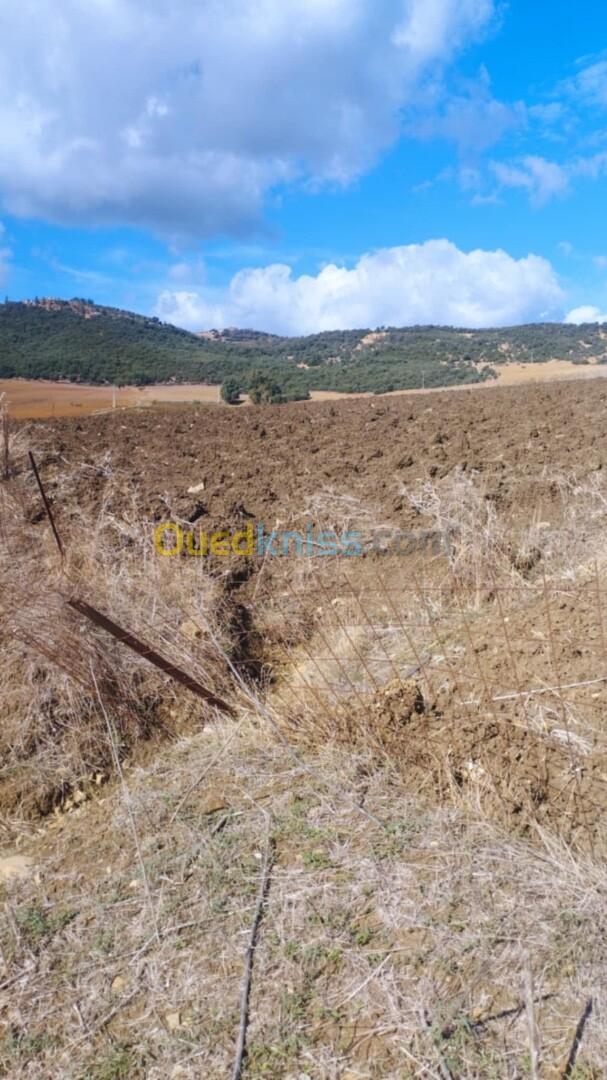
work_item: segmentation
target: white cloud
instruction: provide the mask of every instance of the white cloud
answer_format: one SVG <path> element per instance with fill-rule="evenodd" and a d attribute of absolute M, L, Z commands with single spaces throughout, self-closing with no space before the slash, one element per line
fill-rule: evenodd
<path fill-rule="evenodd" d="M 500 186 L 508 188 L 520 188 L 528 191 L 532 205 L 539 207 L 547 203 L 550 199 L 568 194 L 574 181 L 578 178 L 596 180 L 607 174 L 607 152 L 603 151 L 590 155 L 579 155 L 561 164 L 536 156 L 531 155 L 508 162 L 491 161 L 490 167 Z"/>
<path fill-rule="evenodd" d="M 494 0 L 174 0 L 170 3 L 129 0 L 5 0 L 0 9 L 0 198 L 7 212 L 71 224 L 115 222 L 147 226 L 168 232 L 204 235 L 244 231 L 256 219 L 268 190 L 293 177 L 345 183 L 363 172 L 398 135 L 401 111 L 423 79 L 484 28 L 494 13 Z"/>
<path fill-rule="evenodd" d="M 560 84 L 559 90 L 566 93 L 571 97 L 587 104 L 599 107 L 607 107 L 607 60 L 601 60 L 582 68 L 576 76 Z"/>
<path fill-rule="evenodd" d="M 452 4 L 450 0 L 426 0 L 422 3 L 418 3 L 414 0 L 406 0 L 401 6 L 402 20 L 396 27 L 392 34 L 392 40 L 395 45 L 406 49 L 423 60 L 429 60 L 434 56 L 451 52 L 458 47 L 469 33 L 471 28 L 475 29 L 485 24 L 495 12 L 492 0 L 462 0 L 457 4 Z"/>
<path fill-rule="evenodd" d="M 571 170 L 573 174 L 592 179 L 597 179 L 604 175 L 607 170 L 607 152 L 600 152 L 590 156 L 580 157 L 572 163 Z"/>
<path fill-rule="evenodd" d="M 522 188 L 527 190 L 534 205 L 541 206 L 554 197 L 566 194 L 569 187 L 569 177 L 568 170 L 556 163 L 547 160 L 539 156 L 529 155 L 513 163 L 491 162 L 491 168 L 501 186 L 506 187 Z"/>
<path fill-rule="evenodd" d="M 562 293 L 551 263 L 535 255 L 516 260 L 502 250 L 464 252 L 446 240 L 433 240 L 426 243 L 385 249 L 362 256 L 351 270 L 333 264 L 325 266 L 316 276 L 294 276 L 291 268 L 280 264 L 238 272 L 224 291 L 205 289 L 162 292 L 155 313 L 166 320 L 194 329 L 233 326 L 247 327 L 287 334 L 306 334 L 324 330 L 371 327 L 381 325 L 446 324 L 475 327 L 497 326 L 549 318 L 561 309 Z"/>
<path fill-rule="evenodd" d="M 461 157 L 465 160 L 477 157 L 482 151 L 500 141 L 508 131 L 526 126 L 528 111 L 522 102 L 507 104 L 497 100 L 492 96 L 489 74 L 483 66 L 477 80 L 466 85 L 465 92 L 452 95 L 443 108 L 413 125 L 411 130 L 420 138 L 444 138 L 456 143 Z"/>
<path fill-rule="evenodd" d="M 199 283 L 205 281 L 207 276 L 206 265 L 202 257 L 189 260 L 183 260 L 176 262 L 169 267 L 168 274 L 170 280 L 181 285 L 182 288 L 193 281 Z"/>
<path fill-rule="evenodd" d="M 565 317 L 564 322 L 571 325 L 579 325 L 593 323 L 603 323 L 607 322 L 607 314 L 601 313 L 600 308 L 589 305 L 584 305 L 570 311 Z"/>
<path fill-rule="evenodd" d="M 560 82 L 553 89 L 552 94 L 557 100 L 522 107 L 521 116 L 526 115 L 533 134 L 533 125 L 542 138 L 561 144 L 569 151 L 562 150 L 560 164 L 534 153 L 503 162 L 496 161 L 490 162 L 490 169 L 502 188 L 519 188 L 527 191 L 532 205 L 542 206 L 554 198 L 569 194 L 579 179 L 597 180 L 607 176 L 607 150 L 588 153 L 589 147 L 604 145 L 606 133 L 601 114 L 607 109 L 607 58 L 582 66 L 574 77 Z M 601 126 L 595 126 L 598 119 Z"/>
<path fill-rule="evenodd" d="M 567 110 L 562 102 L 553 102 L 546 104 L 538 104 L 528 107 L 527 112 L 532 119 L 539 122 L 544 127 L 548 128 L 556 124 L 561 124 L 563 120 L 568 118 Z"/>

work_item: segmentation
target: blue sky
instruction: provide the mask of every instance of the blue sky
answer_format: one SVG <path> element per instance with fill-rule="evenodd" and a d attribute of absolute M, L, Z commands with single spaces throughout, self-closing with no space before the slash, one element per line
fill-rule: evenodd
<path fill-rule="evenodd" d="M 584 3 L 477 0 L 173 0 L 62 0 L 59 10 L 47 0 L 5 0 L 0 13 L 0 289 L 13 300 L 37 296 L 77 296 L 157 315 L 192 329 L 241 324 L 288 334 L 354 326 L 401 325 L 428 322 L 480 327 L 543 319 L 607 320 L 607 232 L 604 209 L 607 177 L 607 8 L 597 0 Z"/>

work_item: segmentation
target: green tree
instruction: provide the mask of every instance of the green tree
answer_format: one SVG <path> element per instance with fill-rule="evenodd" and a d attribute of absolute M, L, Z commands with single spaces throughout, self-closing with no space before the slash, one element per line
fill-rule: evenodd
<path fill-rule="evenodd" d="M 226 378 L 222 384 L 220 392 L 222 400 L 228 404 L 233 405 L 239 403 L 241 389 L 238 381 L 233 378 Z"/>
<path fill-rule="evenodd" d="M 251 373 L 249 384 L 249 395 L 253 404 L 275 404 L 284 402 L 285 399 L 282 387 L 272 379 L 271 375 L 267 375 L 259 371 L 255 371 Z"/>

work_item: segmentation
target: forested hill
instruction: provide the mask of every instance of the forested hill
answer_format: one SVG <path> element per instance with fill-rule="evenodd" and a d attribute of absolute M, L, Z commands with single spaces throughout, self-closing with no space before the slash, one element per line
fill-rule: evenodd
<path fill-rule="evenodd" d="M 248 330 L 208 331 L 196 335 L 151 318 L 79 300 L 6 301 L 0 308 L 0 378 L 18 377 L 78 380 L 91 383 L 142 384 L 171 381 L 219 383 L 234 379 L 244 391 L 262 374 L 280 387 L 286 397 L 306 396 L 309 389 L 384 392 L 388 390 L 479 382 L 494 377 L 496 367 L 507 362 L 541 363 L 551 359 L 565 359 L 578 364 L 607 363 L 607 330 L 598 325 L 535 324 L 505 329 L 470 331 L 433 327 L 327 332 L 300 338 L 284 338 Z"/>

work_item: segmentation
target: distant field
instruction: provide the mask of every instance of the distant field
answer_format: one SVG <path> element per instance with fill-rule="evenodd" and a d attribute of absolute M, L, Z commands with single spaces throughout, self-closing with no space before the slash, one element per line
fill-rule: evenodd
<path fill-rule="evenodd" d="M 545 382 L 566 379 L 580 379 L 602 377 L 607 375 L 607 366 L 590 362 L 584 366 L 565 360 L 550 360 L 539 364 L 518 362 L 508 363 L 495 368 L 499 385 L 518 385 L 526 383 Z"/>
<path fill-rule="evenodd" d="M 584 367 L 569 361 L 552 360 L 539 364 L 517 362 L 505 364 L 496 369 L 497 379 L 482 383 L 453 385 L 420 389 L 397 390 L 384 395 L 388 397 L 434 393 L 446 390 L 453 391 L 461 391 L 475 389 L 485 389 L 497 386 L 512 386 L 562 381 L 589 379 L 607 376 L 607 366 L 591 364 Z M 327 401 L 346 398 L 356 398 L 374 396 L 368 393 L 346 394 L 342 392 L 324 391 L 311 391 L 310 396 L 313 401 Z"/>
<path fill-rule="evenodd" d="M 115 404 L 119 409 L 146 406 L 158 402 L 190 402 L 198 400 L 207 403 L 220 403 L 219 387 L 206 385 L 162 385 L 147 387 L 125 387 L 114 390 L 110 387 L 83 385 L 73 383 L 38 380 L 0 380 L 0 393 L 7 393 L 10 415 L 17 419 L 39 419 L 86 416 L 99 411 L 111 410 Z"/>
<path fill-rule="evenodd" d="M 0 379 L 0 394 L 7 393 L 10 415 L 17 419 L 40 419 L 84 416 L 117 408 L 130 408 L 150 406 L 156 403 L 190 403 L 198 401 L 203 403 L 221 404 L 219 385 L 196 384 L 156 385 L 144 387 L 124 387 L 114 390 L 110 387 L 42 380 Z M 504 364 L 497 369 L 498 380 L 473 385 L 477 387 L 508 386 L 575 379 L 576 380 L 607 376 L 607 365 L 591 364 L 584 366 L 563 360 L 552 360 L 541 364 L 519 363 Z M 367 393 L 346 394 L 341 391 L 311 391 L 311 400 L 324 401 L 373 396 Z M 437 388 L 425 390 L 398 390 L 387 396 L 436 392 Z M 471 389 L 471 384 L 441 388 L 458 390 Z"/>

